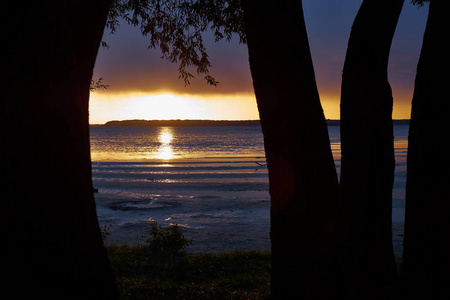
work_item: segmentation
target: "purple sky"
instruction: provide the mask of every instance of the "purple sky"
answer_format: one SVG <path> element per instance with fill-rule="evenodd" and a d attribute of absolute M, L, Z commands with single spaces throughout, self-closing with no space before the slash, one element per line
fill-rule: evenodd
<path fill-rule="evenodd" d="M 238 37 L 228 43 L 224 41 L 215 44 L 212 36 L 205 37 L 207 49 L 212 65 L 210 72 L 221 84 L 217 87 L 207 86 L 201 76 L 191 81 L 191 85 L 185 88 L 183 80 L 178 79 L 177 66 L 161 59 L 159 49 L 147 49 L 148 43 L 137 28 L 132 27 L 123 22 L 114 36 L 105 31 L 104 40 L 110 45 L 110 49 L 101 48 L 98 56 L 93 79 L 104 77 L 104 81 L 112 87 L 107 91 L 98 93 L 111 95 L 137 92 L 152 94 L 165 93 L 201 96 L 227 97 L 235 94 L 253 96 L 253 91 L 246 46 L 238 43 Z M 303 0 L 305 18 L 318 86 L 326 116 L 330 118 L 338 118 L 341 76 L 350 29 L 362 0 Z M 405 4 L 392 45 L 389 69 L 389 78 L 394 94 L 394 118 L 409 118 L 409 106 L 412 96 L 415 73 L 428 11 L 427 5 L 419 9 L 411 4 L 409 0 L 405 0 Z M 100 112 L 91 111 L 94 116 Z"/>

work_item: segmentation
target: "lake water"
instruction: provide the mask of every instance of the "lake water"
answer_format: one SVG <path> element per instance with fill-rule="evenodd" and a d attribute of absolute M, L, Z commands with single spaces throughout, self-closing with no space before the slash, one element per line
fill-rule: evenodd
<path fill-rule="evenodd" d="M 194 243 L 188 249 L 190 253 L 231 251 L 239 249 L 270 249 L 269 229 L 270 223 L 269 211 L 270 203 L 267 167 L 259 165 L 265 163 L 263 139 L 260 126 L 177 127 L 112 127 L 92 126 L 91 131 L 91 143 L 93 178 L 94 187 L 100 190 L 95 195 L 100 225 L 111 225 L 108 243 L 126 243 L 130 244 L 145 243 L 143 236 L 151 221 L 156 221 L 165 228 L 174 222 L 184 228 L 186 236 L 194 239 Z M 393 194 L 393 215 L 394 245 L 397 252 L 401 252 L 406 174 L 406 157 L 408 126 L 395 126 L 396 173 Z M 329 131 L 333 154 L 338 172 L 340 168 L 340 143 L 338 126 L 330 126 Z"/>

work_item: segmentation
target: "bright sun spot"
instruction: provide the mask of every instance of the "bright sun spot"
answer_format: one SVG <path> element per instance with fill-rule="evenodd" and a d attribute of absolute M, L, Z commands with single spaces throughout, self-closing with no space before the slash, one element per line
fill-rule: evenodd
<path fill-rule="evenodd" d="M 141 115 L 143 119 L 148 119 L 148 115 L 154 115 L 153 119 L 179 119 L 183 115 L 191 113 L 192 109 L 188 104 L 189 104 L 185 98 L 168 94 L 162 94 L 160 95 L 131 97 L 129 103 L 125 109 L 133 113 L 133 115 Z"/>
<path fill-rule="evenodd" d="M 223 120 L 252 120 L 259 119 L 259 116 L 254 95 L 212 95 L 208 96 L 200 95 L 176 95 L 167 93 L 161 94 L 149 94 L 141 93 L 117 94 L 106 92 L 102 93 L 92 93 L 90 99 L 90 124 L 102 124 L 111 120 L 128 120 L 133 119 L 156 120 L 181 119 L 200 119 Z"/>

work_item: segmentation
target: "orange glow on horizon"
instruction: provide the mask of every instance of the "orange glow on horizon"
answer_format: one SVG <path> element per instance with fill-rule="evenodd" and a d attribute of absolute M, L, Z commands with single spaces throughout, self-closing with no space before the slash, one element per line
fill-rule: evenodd
<path fill-rule="evenodd" d="M 102 124 L 111 120 L 143 119 L 148 120 L 190 119 L 229 120 L 250 120 L 259 119 L 259 115 L 254 96 L 245 94 L 229 95 L 180 95 L 169 93 L 152 94 L 136 92 L 124 93 L 97 93 L 93 92 L 90 98 L 90 124 Z"/>
<path fill-rule="evenodd" d="M 191 95 L 174 94 L 169 92 L 165 92 L 154 94 L 140 92 L 118 93 L 108 92 L 97 92 L 91 93 L 90 100 L 90 124 L 102 124 L 112 120 L 127 120 L 134 119 L 155 120 L 188 119 L 229 120 L 255 120 L 259 119 L 259 115 L 254 94 L 246 94 L 224 95 L 219 94 Z M 340 119 L 340 97 L 338 93 L 336 95 L 330 94 L 321 95 L 321 101 L 326 119 Z M 393 119 L 409 119 L 411 107 L 409 97 L 412 95 L 394 95 L 394 100 Z"/>

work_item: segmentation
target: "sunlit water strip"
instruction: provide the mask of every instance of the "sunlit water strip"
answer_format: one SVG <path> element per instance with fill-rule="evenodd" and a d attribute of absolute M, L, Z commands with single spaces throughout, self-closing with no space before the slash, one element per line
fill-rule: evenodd
<path fill-rule="evenodd" d="M 238 249 L 270 249 L 269 228 L 270 220 L 269 215 L 270 201 L 262 135 L 259 126 L 243 127 L 182 128 L 178 127 L 131 128 L 97 127 L 91 128 L 91 137 L 94 185 L 99 191 L 96 195 L 97 209 L 101 225 L 111 225 L 109 243 L 143 243 L 145 231 L 150 221 L 157 221 L 164 226 L 176 223 L 185 228 L 186 235 L 193 238 L 196 242 L 189 248 L 190 252 L 209 252 L 232 251 Z M 404 208 L 404 189 L 406 177 L 407 126 L 397 126 L 396 131 L 395 151 L 396 157 L 396 169 L 393 196 L 393 215 L 394 243 L 396 252 L 401 252 Z M 340 170 L 340 150 L 339 127 L 329 127 L 331 146 L 338 174 Z"/>

